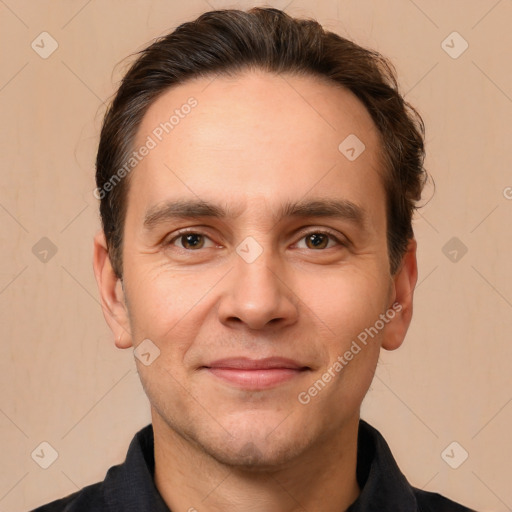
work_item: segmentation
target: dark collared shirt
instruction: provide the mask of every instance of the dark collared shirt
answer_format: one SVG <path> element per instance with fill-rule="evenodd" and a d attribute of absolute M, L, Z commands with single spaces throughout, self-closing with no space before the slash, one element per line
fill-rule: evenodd
<path fill-rule="evenodd" d="M 164 502 L 154 483 L 154 439 L 151 423 L 137 433 L 131 443 L 124 463 L 110 468 L 107 473 L 104 481 L 89 486 L 69 496 L 38 508 L 31 512 L 171 512 Z M 386 442 L 380 433 L 362 419 L 359 425 L 357 467 L 357 478 L 361 491 L 357 500 L 349 507 L 348 512 L 476 512 L 437 494 L 424 491 L 411 486 L 399 469 Z M 320 505 L 314 512 L 323 510 Z"/>

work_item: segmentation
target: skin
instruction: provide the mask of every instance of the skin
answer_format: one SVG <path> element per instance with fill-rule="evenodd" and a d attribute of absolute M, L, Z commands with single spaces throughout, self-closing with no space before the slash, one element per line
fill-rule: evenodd
<path fill-rule="evenodd" d="M 148 110 L 139 129 L 135 146 L 143 143 L 153 130 L 192 95 L 199 104 L 141 161 L 131 175 L 123 246 L 123 284 L 114 275 L 102 231 L 94 240 L 94 268 L 105 316 L 120 348 L 136 347 L 147 338 L 160 349 L 160 356 L 147 366 L 136 360 L 140 378 L 150 402 L 155 440 L 155 484 L 172 511 L 281 511 L 317 510 L 320 502 L 324 512 L 345 510 L 361 492 L 355 478 L 357 437 L 360 406 L 372 380 L 381 348 L 392 350 L 400 347 L 410 323 L 417 272 L 415 239 L 411 239 L 398 273 L 390 275 L 386 233 L 385 192 L 381 181 L 380 136 L 367 110 L 352 93 L 313 78 L 248 71 L 233 78 L 195 79 L 165 92 Z M 241 355 L 255 359 L 274 356 L 292 358 L 308 368 L 287 381 L 266 389 L 242 389 L 213 375 L 203 367 L 216 359 Z M 215 202 L 238 213 L 232 218 L 166 219 L 151 230 L 144 229 L 145 213 L 152 207 L 177 198 Z M 364 227 L 347 218 L 295 217 L 274 218 L 285 202 L 312 199 L 349 199 L 365 212 Z M 360 333 L 370 326 L 396 302 L 401 303 L 401 310 L 306 406 L 297 399 L 347 350 Z M 355 161 L 349 161 L 337 148 L 353 132 L 367 147 Z M 246 237 L 253 237 L 262 249 L 259 258 L 248 264 L 235 250 Z M 308 242 L 307 235 L 330 230 L 338 240 L 320 236 L 320 247 Z M 197 249 L 176 233 L 181 228 L 193 228 Z"/>

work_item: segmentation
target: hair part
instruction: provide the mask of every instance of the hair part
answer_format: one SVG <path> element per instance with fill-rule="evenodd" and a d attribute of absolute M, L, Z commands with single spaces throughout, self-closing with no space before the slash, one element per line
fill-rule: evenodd
<path fill-rule="evenodd" d="M 284 12 L 274 8 L 253 8 L 248 11 L 229 9 L 206 12 L 193 21 L 184 23 L 140 52 L 124 77 L 105 115 L 101 131 L 96 163 L 96 184 L 100 192 L 100 214 L 112 266 L 117 276 L 122 279 L 123 272 L 122 249 L 130 175 L 126 174 L 115 186 L 108 186 L 130 158 L 138 129 L 150 105 L 170 87 L 184 84 L 187 80 L 215 75 L 234 76 L 248 69 L 259 69 L 267 72 L 316 77 L 349 90 L 364 104 L 378 129 L 382 144 L 381 153 L 384 167 L 381 174 L 386 195 L 387 241 L 391 275 L 398 271 L 409 241 L 413 236 L 412 217 L 427 178 L 424 167 L 424 124 L 420 115 L 400 94 L 393 65 L 376 51 L 364 48 L 351 41 L 325 29 L 315 20 L 293 18 Z"/>

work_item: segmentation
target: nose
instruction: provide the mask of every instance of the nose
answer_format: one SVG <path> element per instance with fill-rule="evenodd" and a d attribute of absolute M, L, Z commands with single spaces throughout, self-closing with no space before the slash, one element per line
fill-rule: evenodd
<path fill-rule="evenodd" d="M 298 318 L 298 299 L 293 292 L 293 284 L 282 267 L 278 265 L 265 255 L 269 251 L 264 251 L 255 261 L 248 263 L 239 257 L 236 258 L 235 267 L 229 274 L 229 278 L 225 283 L 218 310 L 219 318 L 221 322 L 232 327 L 244 325 L 250 329 L 259 330 L 272 327 L 283 327 L 295 323 Z"/>

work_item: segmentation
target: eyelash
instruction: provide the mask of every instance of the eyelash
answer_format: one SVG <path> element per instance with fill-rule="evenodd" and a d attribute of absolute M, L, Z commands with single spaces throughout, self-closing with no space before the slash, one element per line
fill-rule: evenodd
<path fill-rule="evenodd" d="M 346 247 L 348 246 L 348 242 L 344 242 L 339 239 L 334 233 L 328 230 L 322 229 L 324 230 L 312 230 L 301 234 L 299 241 L 312 234 L 318 234 L 325 235 L 334 241 L 341 246 Z M 175 241 L 188 234 L 194 234 L 203 236 L 209 238 L 205 233 L 191 229 L 185 229 L 178 231 L 176 235 L 168 241 L 165 245 L 169 246 L 173 245 Z M 182 247 L 177 248 L 189 252 L 194 252 L 194 250 L 186 249 Z M 319 249 L 322 250 L 327 250 L 325 249 Z"/>

